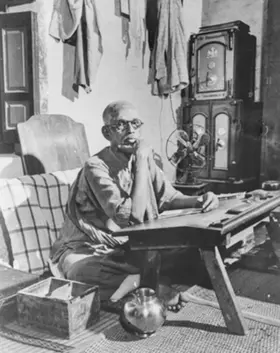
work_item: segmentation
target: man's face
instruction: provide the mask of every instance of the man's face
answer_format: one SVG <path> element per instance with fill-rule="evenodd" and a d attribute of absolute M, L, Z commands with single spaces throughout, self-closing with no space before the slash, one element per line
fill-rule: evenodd
<path fill-rule="evenodd" d="M 122 110 L 117 118 L 111 120 L 109 127 L 110 130 L 109 133 L 111 145 L 116 147 L 120 150 L 124 152 L 128 152 L 133 149 L 135 145 L 140 139 L 141 136 L 140 127 L 142 125 L 142 121 L 139 118 L 138 112 L 135 109 L 129 108 Z"/>

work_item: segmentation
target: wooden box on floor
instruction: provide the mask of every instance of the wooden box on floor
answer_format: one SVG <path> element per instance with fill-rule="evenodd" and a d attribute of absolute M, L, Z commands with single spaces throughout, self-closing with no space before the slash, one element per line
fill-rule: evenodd
<path fill-rule="evenodd" d="M 98 286 L 92 286 L 79 282 L 59 279 L 51 277 L 19 291 L 17 295 L 18 317 L 19 323 L 25 326 L 28 325 L 63 338 L 71 338 L 78 333 L 90 327 L 99 320 L 100 308 L 100 303 L 99 290 Z"/>

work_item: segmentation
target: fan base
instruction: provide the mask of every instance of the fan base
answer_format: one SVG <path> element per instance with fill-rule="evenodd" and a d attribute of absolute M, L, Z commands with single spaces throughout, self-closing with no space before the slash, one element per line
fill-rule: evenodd
<path fill-rule="evenodd" d="M 187 185 L 194 186 L 199 186 L 205 184 L 203 182 L 198 180 L 190 181 L 187 180 L 185 184 Z"/>

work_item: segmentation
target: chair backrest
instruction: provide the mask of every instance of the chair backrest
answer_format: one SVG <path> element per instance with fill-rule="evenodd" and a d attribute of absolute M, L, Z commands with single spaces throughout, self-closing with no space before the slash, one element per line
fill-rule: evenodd
<path fill-rule="evenodd" d="M 35 115 L 25 122 L 17 124 L 17 128 L 21 150 L 22 159 L 23 163 L 24 173 L 30 175 L 68 170 L 82 167 L 84 163 L 89 157 L 89 149 L 84 126 L 83 124 L 73 121 L 70 117 L 62 115 L 50 114 Z"/>

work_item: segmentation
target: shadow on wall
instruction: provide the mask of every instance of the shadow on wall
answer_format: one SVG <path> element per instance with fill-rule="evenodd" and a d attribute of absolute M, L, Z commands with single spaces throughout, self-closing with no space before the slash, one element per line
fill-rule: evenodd
<path fill-rule="evenodd" d="M 155 162 L 159 168 L 163 170 L 163 164 L 161 156 L 155 152 L 154 153 L 154 158 Z"/>
<path fill-rule="evenodd" d="M 0 178 L 12 178 L 21 176 L 24 174 L 23 169 L 22 161 L 20 157 L 18 156 L 12 157 L 8 156 L 10 157 L 1 157 L 0 160 Z"/>
<path fill-rule="evenodd" d="M 72 45 L 64 43 L 63 46 L 63 67 L 62 88 L 62 96 L 73 102 L 77 97 L 78 99 L 78 91 L 73 89 L 74 76 L 75 54 L 75 47 Z"/>
<path fill-rule="evenodd" d="M 42 174 L 46 173 L 46 171 L 45 167 L 39 159 L 32 155 L 27 154 L 24 158 L 25 162 L 24 161 L 26 168 L 23 168 L 26 170 L 26 174 L 31 175 Z"/>

